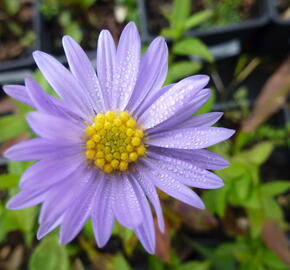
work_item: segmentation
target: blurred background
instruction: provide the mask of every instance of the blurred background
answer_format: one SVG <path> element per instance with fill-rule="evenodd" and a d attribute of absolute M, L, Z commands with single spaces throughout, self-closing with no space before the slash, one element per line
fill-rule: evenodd
<path fill-rule="evenodd" d="M 6 84 L 23 84 L 24 77 L 33 76 L 49 94 L 52 90 L 35 66 L 30 54 L 37 49 L 43 50 L 57 57 L 63 64 L 67 64 L 61 44 L 62 35 L 68 34 L 78 41 L 87 52 L 93 63 L 95 63 L 96 43 L 100 30 L 106 28 L 111 31 L 116 42 L 124 25 L 129 21 L 135 21 L 141 33 L 144 51 L 154 36 L 161 35 L 167 39 L 169 48 L 169 70 L 166 85 L 196 73 L 204 73 L 211 76 L 212 97 L 197 114 L 213 111 L 224 111 L 224 116 L 218 125 L 238 130 L 232 140 L 213 146 L 211 150 L 226 157 L 231 163 L 230 167 L 215 172 L 226 181 L 222 189 L 206 191 L 198 190 L 208 209 L 204 211 L 197 210 L 161 194 L 166 222 L 166 233 L 161 235 L 157 229 L 157 241 L 156 256 L 148 255 L 140 245 L 132 232 L 116 224 L 112 239 L 103 250 L 96 247 L 90 221 L 81 233 L 70 245 L 60 246 L 57 240 L 57 232 L 53 232 L 41 241 L 36 241 L 37 219 L 39 211 L 37 207 L 16 211 L 5 210 L 5 202 L 18 191 L 17 185 L 20 177 L 31 162 L 9 162 L 2 157 L 3 151 L 13 144 L 34 136 L 24 120 L 25 115 L 31 108 L 7 97 L 1 88 L 0 96 L 0 269 L 15 270 L 21 269 L 38 270 L 116 270 L 144 269 L 155 270 L 290 270 L 290 235 L 289 231 L 290 217 L 290 175 L 289 171 L 290 143 L 290 121 L 289 104 L 290 82 L 290 0 L 282 0 L 41 0 L 0 0 L 0 86 Z"/>

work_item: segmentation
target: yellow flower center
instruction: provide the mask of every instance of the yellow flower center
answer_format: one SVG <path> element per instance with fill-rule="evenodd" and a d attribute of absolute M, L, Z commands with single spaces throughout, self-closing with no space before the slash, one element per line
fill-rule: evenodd
<path fill-rule="evenodd" d="M 88 160 L 94 163 L 94 165 L 106 173 L 111 173 L 114 171 L 127 171 L 129 164 L 137 161 L 139 157 L 145 156 L 146 148 L 143 142 L 145 134 L 142 128 L 136 126 L 136 120 L 126 111 L 121 112 L 107 111 L 105 114 L 99 113 L 95 116 L 93 124 L 89 125 L 86 129 L 86 148 L 85 155 Z"/>

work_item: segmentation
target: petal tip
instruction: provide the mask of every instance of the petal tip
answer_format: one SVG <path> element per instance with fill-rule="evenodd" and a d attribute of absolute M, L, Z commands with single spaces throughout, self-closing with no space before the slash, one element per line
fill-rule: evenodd
<path fill-rule="evenodd" d="M 16 210 L 21 209 L 21 205 L 20 207 L 15 201 L 13 196 L 6 204 L 6 208 L 10 210 Z"/>

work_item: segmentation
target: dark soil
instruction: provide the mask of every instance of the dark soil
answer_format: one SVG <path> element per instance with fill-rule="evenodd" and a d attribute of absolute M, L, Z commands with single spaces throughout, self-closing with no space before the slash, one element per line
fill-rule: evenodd
<path fill-rule="evenodd" d="M 278 11 L 279 14 L 281 15 L 282 19 L 289 20 L 290 18 L 290 1 L 288 0 L 275 0 L 277 1 L 276 3 L 276 7 Z"/>
<path fill-rule="evenodd" d="M 109 29 L 111 32 L 116 42 L 125 24 L 126 23 L 121 24 L 116 21 L 114 14 L 114 0 L 99 0 L 88 9 L 82 9 L 76 5 L 70 5 L 64 8 L 66 12 L 67 10 L 71 15 L 72 21 L 77 22 L 81 29 L 83 36 L 81 43 L 82 48 L 86 50 L 95 50 L 99 33 L 103 29 Z M 58 15 L 52 18 L 45 18 L 46 22 L 46 34 L 49 35 L 48 39 L 51 44 L 48 49 L 55 54 L 59 54 L 63 52 L 61 42 L 61 40 L 64 34 L 64 27 L 60 23 Z"/>
<path fill-rule="evenodd" d="M 239 22 L 239 21 L 251 19 L 259 16 L 258 7 L 258 0 L 241 0 L 239 5 L 236 9 L 231 12 L 226 12 L 226 19 L 222 13 L 223 11 L 221 7 L 221 3 L 226 1 L 220 0 L 196 0 L 192 2 L 192 14 L 206 9 L 210 9 L 215 11 L 212 17 L 205 23 L 200 27 L 205 28 L 210 28 L 218 26 L 222 26 Z M 146 0 L 147 11 L 149 32 L 153 34 L 159 34 L 160 30 L 168 26 L 168 22 L 164 15 L 164 11 L 166 12 L 171 10 L 173 0 Z M 235 13 L 237 15 L 232 15 Z"/>
<path fill-rule="evenodd" d="M 33 45 L 34 41 L 34 37 L 31 32 L 30 38 L 26 36 L 33 30 L 33 18 L 34 14 L 33 10 L 34 0 L 19 0 L 20 4 L 19 11 L 12 15 L 5 6 L 5 1 L 0 1 L 0 61 L 18 58 L 22 57 L 30 53 L 26 50 Z"/>

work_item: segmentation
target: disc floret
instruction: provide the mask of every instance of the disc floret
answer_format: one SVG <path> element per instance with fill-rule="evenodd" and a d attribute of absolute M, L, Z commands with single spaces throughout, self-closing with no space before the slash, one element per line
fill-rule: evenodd
<path fill-rule="evenodd" d="M 143 129 L 137 126 L 136 119 L 131 116 L 127 111 L 118 112 L 108 111 L 105 113 L 98 113 L 95 117 L 92 124 L 87 127 L 85 132 L 86 148 L 85 154 L 86 158 L 99 168 L 106 173 L 110 173 L 118 171 L 127 171 L 129 164 L 137 161 L 141 157 L 145 155 L 146 149 L 144 142 L 145 136 Z"/>

